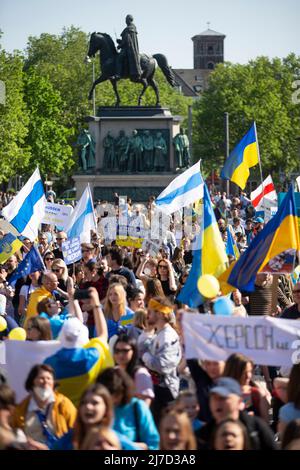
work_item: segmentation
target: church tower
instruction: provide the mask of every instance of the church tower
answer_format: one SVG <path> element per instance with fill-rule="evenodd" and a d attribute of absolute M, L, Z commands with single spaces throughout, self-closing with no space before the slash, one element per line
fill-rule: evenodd
<path fill-rule="evenodd" d="M 212 30 L 208 27 L 206 31 L 192 37 L 194 52 L 194 69 L 213 70 L 218 63 L 224 62 L 224 43 L 225 35 Z"/>

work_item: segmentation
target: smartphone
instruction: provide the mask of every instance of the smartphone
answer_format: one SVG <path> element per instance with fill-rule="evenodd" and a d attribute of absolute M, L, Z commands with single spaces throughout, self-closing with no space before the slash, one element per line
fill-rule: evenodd
<path fill-rule="evenodd" d="M 74 295 L 74 300 L 82 300 L 89 299 L 90 297 L 90 293 L 88 289 L 76 289 Z"/>

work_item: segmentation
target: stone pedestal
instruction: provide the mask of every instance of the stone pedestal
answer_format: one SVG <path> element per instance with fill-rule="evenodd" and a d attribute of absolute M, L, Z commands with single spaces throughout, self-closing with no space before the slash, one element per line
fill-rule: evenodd
<path fill-rule="evenodd" d="M 86 118 L 89 126 L 89 130 L 96 143 L 96 167 L 88 172 L 83 172 L 73 175 L 77 192 L 78 199 L 84 190 L 87 183 L 90 183 L 94 199 L 102 199 L 113 201 L 113 195 L 116 191 L 119 195 L 126 195 L 136 201 L 145 202 L 150 195 L 158 195 L 174 178 L 176 171 L 176 165 L 174 155 L 173 137 L 180 131 L 181 116 L 173 116 L 168 108 L 153 107 L 128 107 L 100 107 L 96 116 L 90 116 Z M 141 136 L 146 129 L 153 135 L 157 132 L 161 132 L 167 146 L 166 164 L 164 172 L 145 172 L 133 173 L 116 171 L 112 172 L 105 167 L 103 141 L 109 131 L 115 139 L 122 129 L 129 138 L 135 129 Z"/>

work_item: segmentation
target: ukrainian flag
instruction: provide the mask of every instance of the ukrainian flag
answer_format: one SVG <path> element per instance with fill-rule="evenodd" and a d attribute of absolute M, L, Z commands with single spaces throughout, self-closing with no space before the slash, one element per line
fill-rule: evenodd
<path fill-rule="evenodd" d="M 256 126 L 255 121 L 247 133 L 237 145 L 231 153 L 226 161 L 221 173 L 221 177 L 231 181 L 238 185 L 241 189 L 245 188 L 249 174 L 249 169 L 259 163 L 259 152 L 257 139 Z"/>
<path fill-rule="evenodd" d="M 197 307 L 203 303 L 203 299 L 197 287 L 197 283 L 200 277 L 205 274 L 210 274 L 217 277 L 223 273 L 226 269 L 226 264 L 228 260 L 226 253 L 225 246 L 218 227 L 212 206 L 208 190 L 204 183 L 203 215 L 202 228 L 196 240 L 197 247 L 193 254 L 193 259 L 191 271 L 185 284 L 177 298 L 181 302 L 192 308 Z"/>
<path fill-rule="evenodd" d="M 16 237 L 12 234 L 10 233 L 6 235 L 0 240 L 0 264 L 4 263 L 17 251 L 23 246 L 22 242 Z"/>
<path fill-rule="evenodd" d="M 226 251 L 227 255 L 231 255 L 236 259 L 238 259 L 240 255 L 238 247 L 235 240 L 234 239 L 230 230 L 229 227 L 226 228 L 227 236 Z"/>
<path fill-rule="evenodd" d="M 284 251 L 290 249 L 300 250 L 300 240 L 297 221 L 297 215 L 293 189 L 292 184 L 289 190 L 275 215 L 258 234 L 252 241 L 246 251 L 242 253 L 239 259 L 229 267 L 227 271 L 221 275 L 219 279 L 223 293 L 227 293 L 231 289 L 237 288 L 242 291 L 253 291 L 255 288 L 255 277 L 258 272 L 262 272 L 264 267 L 270 260 Z"/>

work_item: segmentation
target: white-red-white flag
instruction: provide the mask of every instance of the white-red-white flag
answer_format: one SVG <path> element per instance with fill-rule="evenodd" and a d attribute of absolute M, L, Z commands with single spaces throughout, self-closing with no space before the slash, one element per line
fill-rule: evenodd
<path fill-rule="evenodd" d="M 253 206 L 257 209 L 261 206 L 263 202 L 263 198 L 266 197 L 267 199 L 277 201 L 277 195 L 272 179 L 271 175 L 269 175 L 257 189 L 250 194 L 250 198 Z"/>

